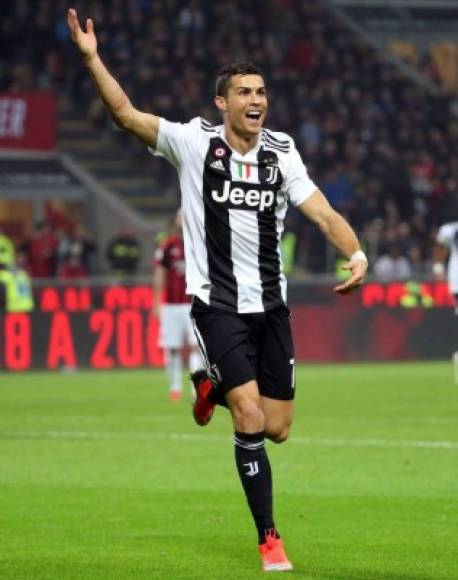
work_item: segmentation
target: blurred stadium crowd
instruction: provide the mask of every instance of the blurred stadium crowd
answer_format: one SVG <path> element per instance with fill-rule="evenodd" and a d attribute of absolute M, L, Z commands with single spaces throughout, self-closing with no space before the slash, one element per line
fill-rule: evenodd
<path fill-rule="evenodd" d="M 101 54 L 137 107 L 179 122 L 200 115 L 213 122 L 218 122 L 212 103 L 215 73 L 226 61 L 246 58 L 255 62 L 265 71 L 270 100 L 269 127 L 292 134 L 312 176 L 337 210 L 346 215 L 363 240 L 374 268 L 382 275 L 380 256 L 386 260 L 402 258 L 402 277 L 428 273 L 436 227 L 446 219 L 449 205 L 458 198 L 458 112 L 456 102 L 446 95 L 431 95 L 403 76 L 386 59 L 356 38 L 314 0 L 237 0 L 214 2 L 171 0 L 129 0 L 85 1 L 18 0 L 0 6 L 1 20 L 0 49 L 3 64 L 0 70 L 0 89 L 16 91 L 50 88 L 88 114 L 100 131 L 118 134 L 105 112 L 67 34 L 66 11 L 71 6 L 77 8 L 80 18 L 93 17 Z M 290 212 L 286 228 L 296 236 L 296 267 L 320 273 L 329 261 L 321 235 L 306 225 L 298 212 Z M 132 155 L 152 164 L 143 147 L 128 137 L 118 135 Z M 156 163 L 154 169 L 164 187 L 172 177 L 163 164 Z"/>

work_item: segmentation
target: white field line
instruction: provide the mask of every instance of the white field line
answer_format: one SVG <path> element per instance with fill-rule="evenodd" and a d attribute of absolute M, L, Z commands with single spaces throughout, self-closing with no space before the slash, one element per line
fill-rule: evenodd
<path fill-rule="evenodd" d="M 231 441 L 232 437 L 220 435 L 214 435 L 187 433 L 151 433 L 76 431 L 46 430 L 48 431 L 0 431 L 0 439 L 40 439 L 75 440 L 100 440 L 105 439 L 154 441 L 155 440 L 185 441 L 194 442 L 202 441 L 211 442 Z M 308 446 L 343 447 L 364 447 L 399 448 L 445 449 L 458 450 L 458 441 L 397 440 L 378 438 L 334 438 L 296 437 L 292 436 L 288 441 L 292 444 Z"/>

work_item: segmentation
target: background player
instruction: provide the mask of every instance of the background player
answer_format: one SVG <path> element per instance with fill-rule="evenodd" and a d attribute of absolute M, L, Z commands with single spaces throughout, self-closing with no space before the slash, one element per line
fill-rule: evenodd
<path fill-rule="evenodd" d="M 455 302 L 455 315 L 458 315 L 458 206 L 458 201 L 443 213 L 448 216 L 449 221 L 441 226 L 438 231 L 436 238 L 436 243 L 434 252 L 433 273 L 437 278 L 442 279 L 447 278 L 450 292 L 454 296 Z M 455 383 L 458 383 L 458 350 L 453 353 Z M 448 265 L 446 271 L 446 265 L 448 257 Z"/>
<path fill-rule="evenodd" d="M 182 389 L 183 361 L 183 347 L 189 346 L 189 368 L 192 373 L 203 365 L 197 349 L 197 343 L 190 319 L 190 298 L 186 294 L 184 243 L 183 245 L 181 211 L 177 209 L 170 234 L 162 242 L 155 252 L 154 287 L 154 315 L 159 318 L 160 324 L 159 344 L 165 351 L 166 368 L 170 384 L 170 399 L 177 401 L 181 399 Z"/>
<path fill-rule="evenodd" d="M 120 86 L 107 70 L 98 55 L 92 20 L 86 20 L 86 33 L 80 28 L 75 10 L 69 10 L 68 21 L 72 36 L 104 102 L 117 125 L 137 136 L 156 152 L 171 162 L 179 172 L 183 208 L 187 290 L 194 297 L 193 313 L 207 367 L 215 384 L 227 401 L 233 421 L 236 465 L 258 533 L 260 551 L 265 571 L 291 570 L 292 566 L 286 555 L 273 518 L 272 481 L 270 464 L 264 444 L 265 436 L 278 443 L 287 439 L 293 415 L 294 381 L 294 361 L 289 315 L 286 305 L 286 281 L 282 269 L 279 246 L 288 200 L 320 228 L 327 238 L 348 260 L 344 267 L 351 272 L 350 278 L 335 288 L 336 293 L 346 294 L 362 284 L 367 268 L 367 260 L 353 231 L 345 220 L 331 208 L 323 195 L 310 179 L 291 138 L 283 133 L 275 133 L 262 129 L 268 105 L 264 80 L 259 70 L 251 65 L 241 64 L 222 71 L 218 77 L 215 103 L 223 118 L 224 124 L 215 128 L 199 117 L 186 124 L 172 123 L 134 108 Z M 208 402 L 208 413 L 212 412 L 211 400 L 199 391 L 197 403 Z"/>

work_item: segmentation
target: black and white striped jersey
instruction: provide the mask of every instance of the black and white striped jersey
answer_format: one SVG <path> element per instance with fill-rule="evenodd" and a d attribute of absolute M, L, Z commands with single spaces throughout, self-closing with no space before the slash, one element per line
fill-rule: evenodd
<path fill-rule="evenodd" d="M 165 157 L 176 167 L 179 175 L 182 199 L 183 233 L 185 249 L 187 292 L 216 307 L 246 313 L 262 312 L 286 302 L 286 281 L 282 268 L 280 244 L 288 202 L 298 206 L 318 188 L 311 180 L 291 138 L 285 134 L 263 129 L 256 147 L 243 156 L 231 148 L 225 139 L 224 125 L 213 126 L 198 116 L 185 124 L 173 123 L 161 118 L 159 122 L 159 136 L 155 154 Z"/>

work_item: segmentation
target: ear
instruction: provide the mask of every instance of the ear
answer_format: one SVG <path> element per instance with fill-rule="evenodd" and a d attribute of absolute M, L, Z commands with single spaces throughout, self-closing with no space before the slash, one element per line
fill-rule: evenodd
<path fill-rule="evenodd" d="M 227 112 L 227 104 L 226 99 L 222 96 L 218 95 L 214 97 L 214 102 L 218 110 L 222 113 L 223 113 Z"/>

